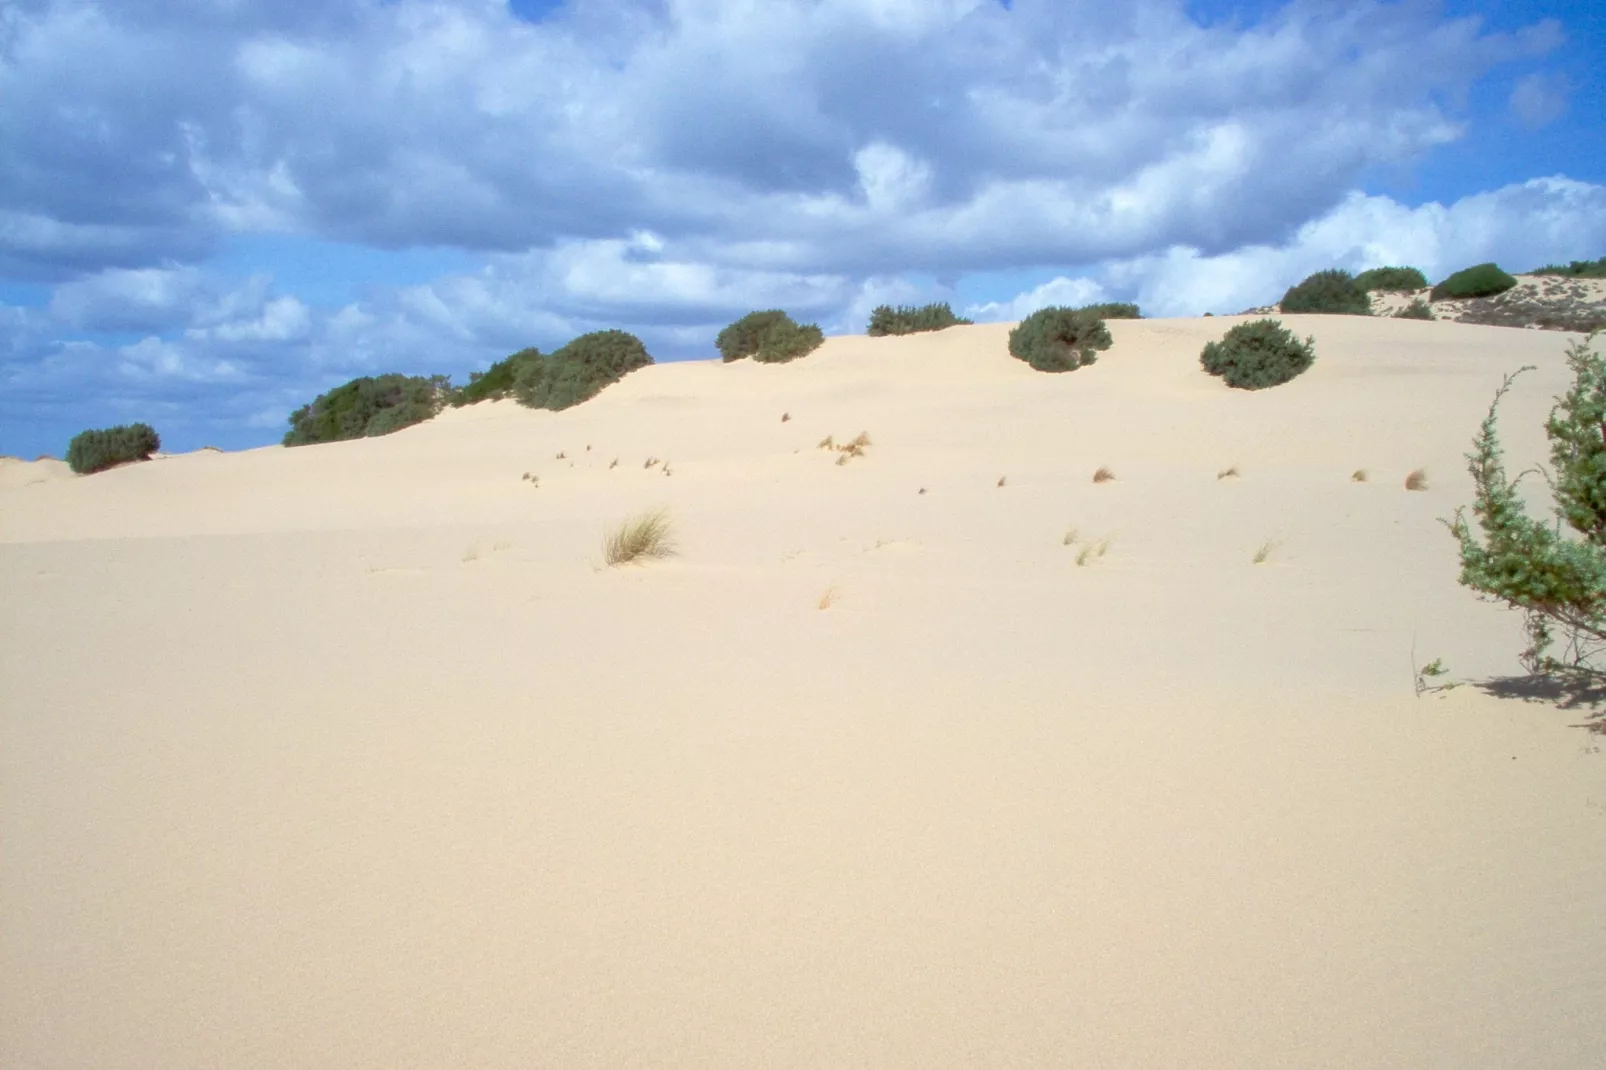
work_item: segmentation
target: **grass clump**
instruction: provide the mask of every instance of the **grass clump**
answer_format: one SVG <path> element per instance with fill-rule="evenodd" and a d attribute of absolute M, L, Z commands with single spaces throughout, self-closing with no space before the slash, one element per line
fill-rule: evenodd
<path fill-rule="evenodd" d="M 878 306 L 872 312 L 866 333 L 873 337 L 908 334 L 941 330 L 956 325 L 969 325 L 972 321 L 955 315 L 947 302 L 918 306 Z"/>
<path fill-rule="evenodd" d="M 312 402 L 296 410 L 289 417 L 290 429 L 281 440 L 286 447 L 340 441 L 387 434 L 429 419 L 438 414 L 452 393 L 448 379 L 443 376 L 424 377 L 388 374 L 376 377 L 359 377 L 320 395 Z"/>
<path fill-rule="evenodd" d="M 1257 565 L 1265 563 L 1270 557 L 1277 545 L 1275 540 L 1268 539 L 1258 548 L 1252 557 L 1252 563 Z"/>
<path fill-rule="evenodd" d="M 1111 469 L 1106 466 L 1100 466 L 1093 475 L 1092 480 L 1095 484 L 1100 484 L 1113 481 L 1115 476 Z"/>
<path fill-rule="evenodd" d="M 1606 435 L 1606 359 L 1592 350 L 1597 334 L 1587 340 L 1572 342 L 1566 351 L 1573 385 L 1555 404 L 1546 423 L 1553 472 L 1545 474 L 1554 500 L 1555 523 L 1530 517 L 1517 487 L 1522 477 L 1508 478 L 1496 426 L 1498 405 L 1522 369 L 1507 377 L 1496 393 L 1467 458 L 1475 489 L 1472 506 L 1477 532 L 1459 508 L 1447 525 L 1459 544 L 1461 563 L 1460 582 L 1485 598 L 1524 612 L 1529 643 L 1521 658 L 1529 671 L 1579 679 L 1594 687 L 1606 676 L 1599 659 L 1606 650 Z M 1560 639 L 1559 656 L 1550 652 Z"/>
<path fill-rule="evenodd" d="M 147 423 L 136 423 L 97 430 L 86 430 L 71 438 L 65 457 L 72 471 L 79 474 L 91 474 L 131 461 L 147 460 L 151 454 L 160 448 L 160 440 L 156 431 Z"/>
<path fill-rule="evenodd" d="M 1393 318 L 1411 319 L 1432 321 L 1436 319 L 1432 312 L 1429 304 L 1420 298 L 1416 298 L 1409 304 L 1394 313 Z"/>
<path fill-rule="evenodd" d="M 1404 484 L 1405 489 L 1409 491 L 1424 491 L 1428 489 L 1428 484 L 1425 470 L 1420 468 L 1412 471 L 1407 475 Z"/>
<path fill-rule="evenodd" d="M 1239 389 L 1256 390 L 1284 384 L 1306 371 L 1314 361 L 1314 338 L 1301 342 L 1276 320 L 1267 318 L 1240 324 L 1230 329 L 1221 342 L 1208 343 L 1201 352 L 1201 364 L 1208 374 L 1221 377 L 1228 386 Z"/>
<path fill-rule="evenodd" d="M 1412 267 L 1380 267 L 1364 271 L 1354 278 L 1354 285 L 1363 292 L 1381 291 L 1390 292 L 1411 292 L 1427 288 L 1429 284 L 1425 276 L 1419 269 Z"/>
<path fill-rule="evenodd" d="M 605 539 L 604 554 L 608 566 L 616 566 L 644 559 L 672 556 L 676 552 L 672 539 L 672 526 L 666 510 L 656 510 L 625 521 Z"/>
<path fill-rule="evenodd" d="M 749 357 L 763 363 L 781 363 L 807 355 L 823 343 L 824 337 L 820 328 L 813 324 L 799 325 L 786 312 L 777 309 L 752 312 L 724 328 L 715 341 L 724 362 L 731 362 Z"/>
<path fill-rule="evenodd" d="M 1279 305 L 1280 311 L 1286 314 L 1301 313 L 1371 315 L 1370 301 L 1366 293 L 1348 272 L 1336 269 L 1316 272 L 1286 291 Z"/>
<path fill-rule="evenodd" d="M 1073 309 L 1060 306 L 1051 306 L 1032 313 L 1018 324 L 1009 335 L 1009 352 L 1038 371 L 1051 372 L 1071 371 L 1096 361 L 1098 352 L 1109 348 L 1113 341 L 1102 318 L 1089 309 Z"/>
<path fill-rule="evenodd" d="M 1464 269 L 1453 274 L 1432 288 L 1431 295 L 1432 300 L 1455 299 L 1469 299 L 1496 295 L 1510 289 L 1516 285 L 1517 279 L 1501 270 L 1493 261 Z"/>
<path fill-rule="evenodd" d="M 527 364 L 540 361 L 543 356 L 538 349 L 532 347 L 523 349 L 496 362 L 483 372 L 471 372 L 467 384 L 454 390 L 450 398 L 450 404 L 454 407 L 460 407 L 484 401 L 506 398 L 513 394 L 519 370 Z"/>
<path fill-rule="evenodd" d="M 1594 261 L 1572 261 L 1567 265 L 1549 265 L 1533 270 L 1530 274 L 1538 276 L 1556 276 L 1582 278 L 1606 278 L 1606 256 Z"/>

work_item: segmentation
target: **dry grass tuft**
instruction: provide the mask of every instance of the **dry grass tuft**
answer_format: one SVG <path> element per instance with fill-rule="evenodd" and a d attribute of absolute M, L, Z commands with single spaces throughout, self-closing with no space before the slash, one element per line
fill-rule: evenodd
<path fill-rule="evenodd" d="M 788 412 L 782 414 L 781 421 L 782 423 L 789 422 L 791 419 L 790 413 Z"/>
<path fill-rule="evenodd" d="M 1001 488 L 1006 486 L 1007 480 L 1007 476 L 1000 476 L 995 486 Z"/>
<path fill-rule="evenodd" d="M 1258 548 L 1252 558 L 1252 564 L 1262 564 L 1266 562 L 1276 548 L 1277 544 L 1275 540 L 1268 539 Z"/>
<path fill-rule="evenodd" d="M 1363 483 L 1368 481 L 1368 472 L 1364 469 L 1356 469 L 1351 476 L 1351 482 Z"/>
<path fill-rule="evenodd" d="M 928 489 L 926 487 L 922 487 L 918 489 L 917 495 L 924 495 L 928 493 Z"/>
<path fill-rule="evenodd" d="M 661 462 L 655 457 L 648 457 L 644 464 L 644 469 L 650 469 Z"/>
<path fill-rule="evenodd" d="M 840 454 L 835 462 L 837 466 L 845 466 L 849 461 L 853 455 L 845 451 Z"/>
<path fill-rule="evenodd" d="M 672 527 L 666 511 L 661 509 L 623 522 L 605 541 L 604 554 L 607 565 L 614 566 L 631 563 L 644 558 L 659 558 L 671 556 L 676 552 L 672 540 Z"/>
<path fill-rule="evenodd" d="M 1107 466 L 1100 466 L 1093 475 L 1093 482 L 1096 484 L 1112 481 L 1116 478 L 1113 473 Z"/>
<path fill-rule="evenodd" d="M 823 611 L 832 607 L 839 597 L 839 589 L 835 586 L 830 586 L 822 593 L 817 601 L 817 609 Z"/>
<path fill-rule="evenodd" d="M 1062 546 L 1071 546 L 1075 544 L 1079 537 L 1079 531 L 1073 527 L 1067 530 L 1063 537 L 1062 542 Z"/>
<path fill-rule="evenodd" d="M 829 450 L 835 448 L 834 436 L 828 435 L 818 443 L 817 448 Z"/>
<path fill-rule="evenodd" d="M 559 451 L 556 455 L 555 459 L 560 460 L 566 459 L 566 451 Z"/>
<path fill-rule="evenodd" d="M 619 463 L 619 458 L 615 457 L 608 467 L 610 471 L 611 470 L 617 467 Z"/>
<path fill-rule="evenodd" d="M 872 440 L 866 431 L 861 431 L 857 436 L 843 447 L 845 450 L 856 450 L 861 452 L 872 444 Z"/>
<path fill-rule="evenodd" d="M 1428 489 L 1428 485 L 1425 470 L 1420 468 L 1410 472 L 1406 478 L 1404 485 L 1408 491 L 1423 491 Z"/>
<path fill-rule="evenodd" d="M 1240 478 L 1240 472 L 1236 465 L 1218 472 L 1217 477 L 1218 481 L 1230 478 Z"/>
<path fill-rule="evenodd" d="M 1107 552 L 1111 541 L 1109 537 L 1095 542 L 1090 542 L 1084 545 L 1077 555 L 1076 562 L 1077 566 L 1085 566 L 1091 561 L 1101 559 Z"/>
<path fill-rule="evenodd" d="M 521 475 L 521 481 L 529 481 L 531 478 L 531 473 L 527 471 Z"/>

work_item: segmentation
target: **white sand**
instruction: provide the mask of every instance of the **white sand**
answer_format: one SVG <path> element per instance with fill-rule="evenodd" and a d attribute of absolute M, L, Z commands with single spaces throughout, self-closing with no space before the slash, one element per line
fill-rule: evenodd
<path fill-rule="evenodd" d="M 1455 545 L 1438 521 L 1471 495 L 1462 457 L 1502 373 L 1533 363 L 1503 411 L 1513 469 L 1543 456 L 1542 419 L 1566 380 L 1562 334 L 1339 317 L 1285 317 L 1319 347 L 1310 373 L 1270 392 L 1231 392 L 1198 370 L 1197 351 L 1234 319 L 1114 322 L 1115 347 L 1091 368 L 1049 377 L 1007 357 L 1004 325 L 900 339 L 840 338 L 793 366 L 686 364 L 649 368 L 563 415 L 484 404 L 383 439 L 290 450 L 184 454 L 80 479 L 10 461 L 0 475 L 0 1067 L 1014 1066 L 1575 1068 L 1599 1064 L 1606 985 L 1606 758 L 1578 712 L 1461 689 L 1416 699 L 1411 665 L 1442 657 L 1457 679 L 1516 674 L 1521 621 L 1457 586 Z M 601 538 L 624 517 L 662 505 L 674 516 L 681 555 L 642 567 L 603 569 Z M 875 444 L 845 467 L 814 444 L 864 430 Z M 1107 553 L 1075 564 L 1086 541 L 1108 539 Z"/>

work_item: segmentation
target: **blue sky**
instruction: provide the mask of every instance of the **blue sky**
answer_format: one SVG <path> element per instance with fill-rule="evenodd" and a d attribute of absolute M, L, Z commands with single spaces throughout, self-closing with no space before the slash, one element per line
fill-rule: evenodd
<path fill-rule="evenodd" d="M 1151 316 L 1230 312 L 1269 301 L 1314 269 L 1412 263 L 1434 277 L 1491 258 L 1511 270 L 1606 255 L 1605 22 L 1589 3 L 1105 0 L 642 0 L 0 0 L 0 454 L 61 454 L 76 431 L 141 419 L 156 425 L 169 449 L 276 443 L 291 409 L 350 377 L 396 371 L 457 378 L 525 345 L 552 349 L 583 331 L 618 326 L 638 333 L 659 360 L 709 357 L 718 328 L 752 308 L 781 307 L 834 333 L 859 332 L 874 304 L 946 300 L 976 319 L 1014 319 L 1042 305 L 1135 299 Z"/>

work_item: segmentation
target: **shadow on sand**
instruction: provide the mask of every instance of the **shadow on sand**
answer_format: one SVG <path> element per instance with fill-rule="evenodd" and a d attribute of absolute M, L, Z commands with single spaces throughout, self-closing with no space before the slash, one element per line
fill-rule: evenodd
<path fill-rule="evenodd" d="M 1494 697 L 1552 704 L 1563 710 L 1585 712 L 1585 719 L 1573 726 L 1606 736 L 1606 680 L 1598 676 L 1572 676 L 1553 674 L 1538 674 L 1526 676 L 1496 678 L 1472 685 Z"/>

